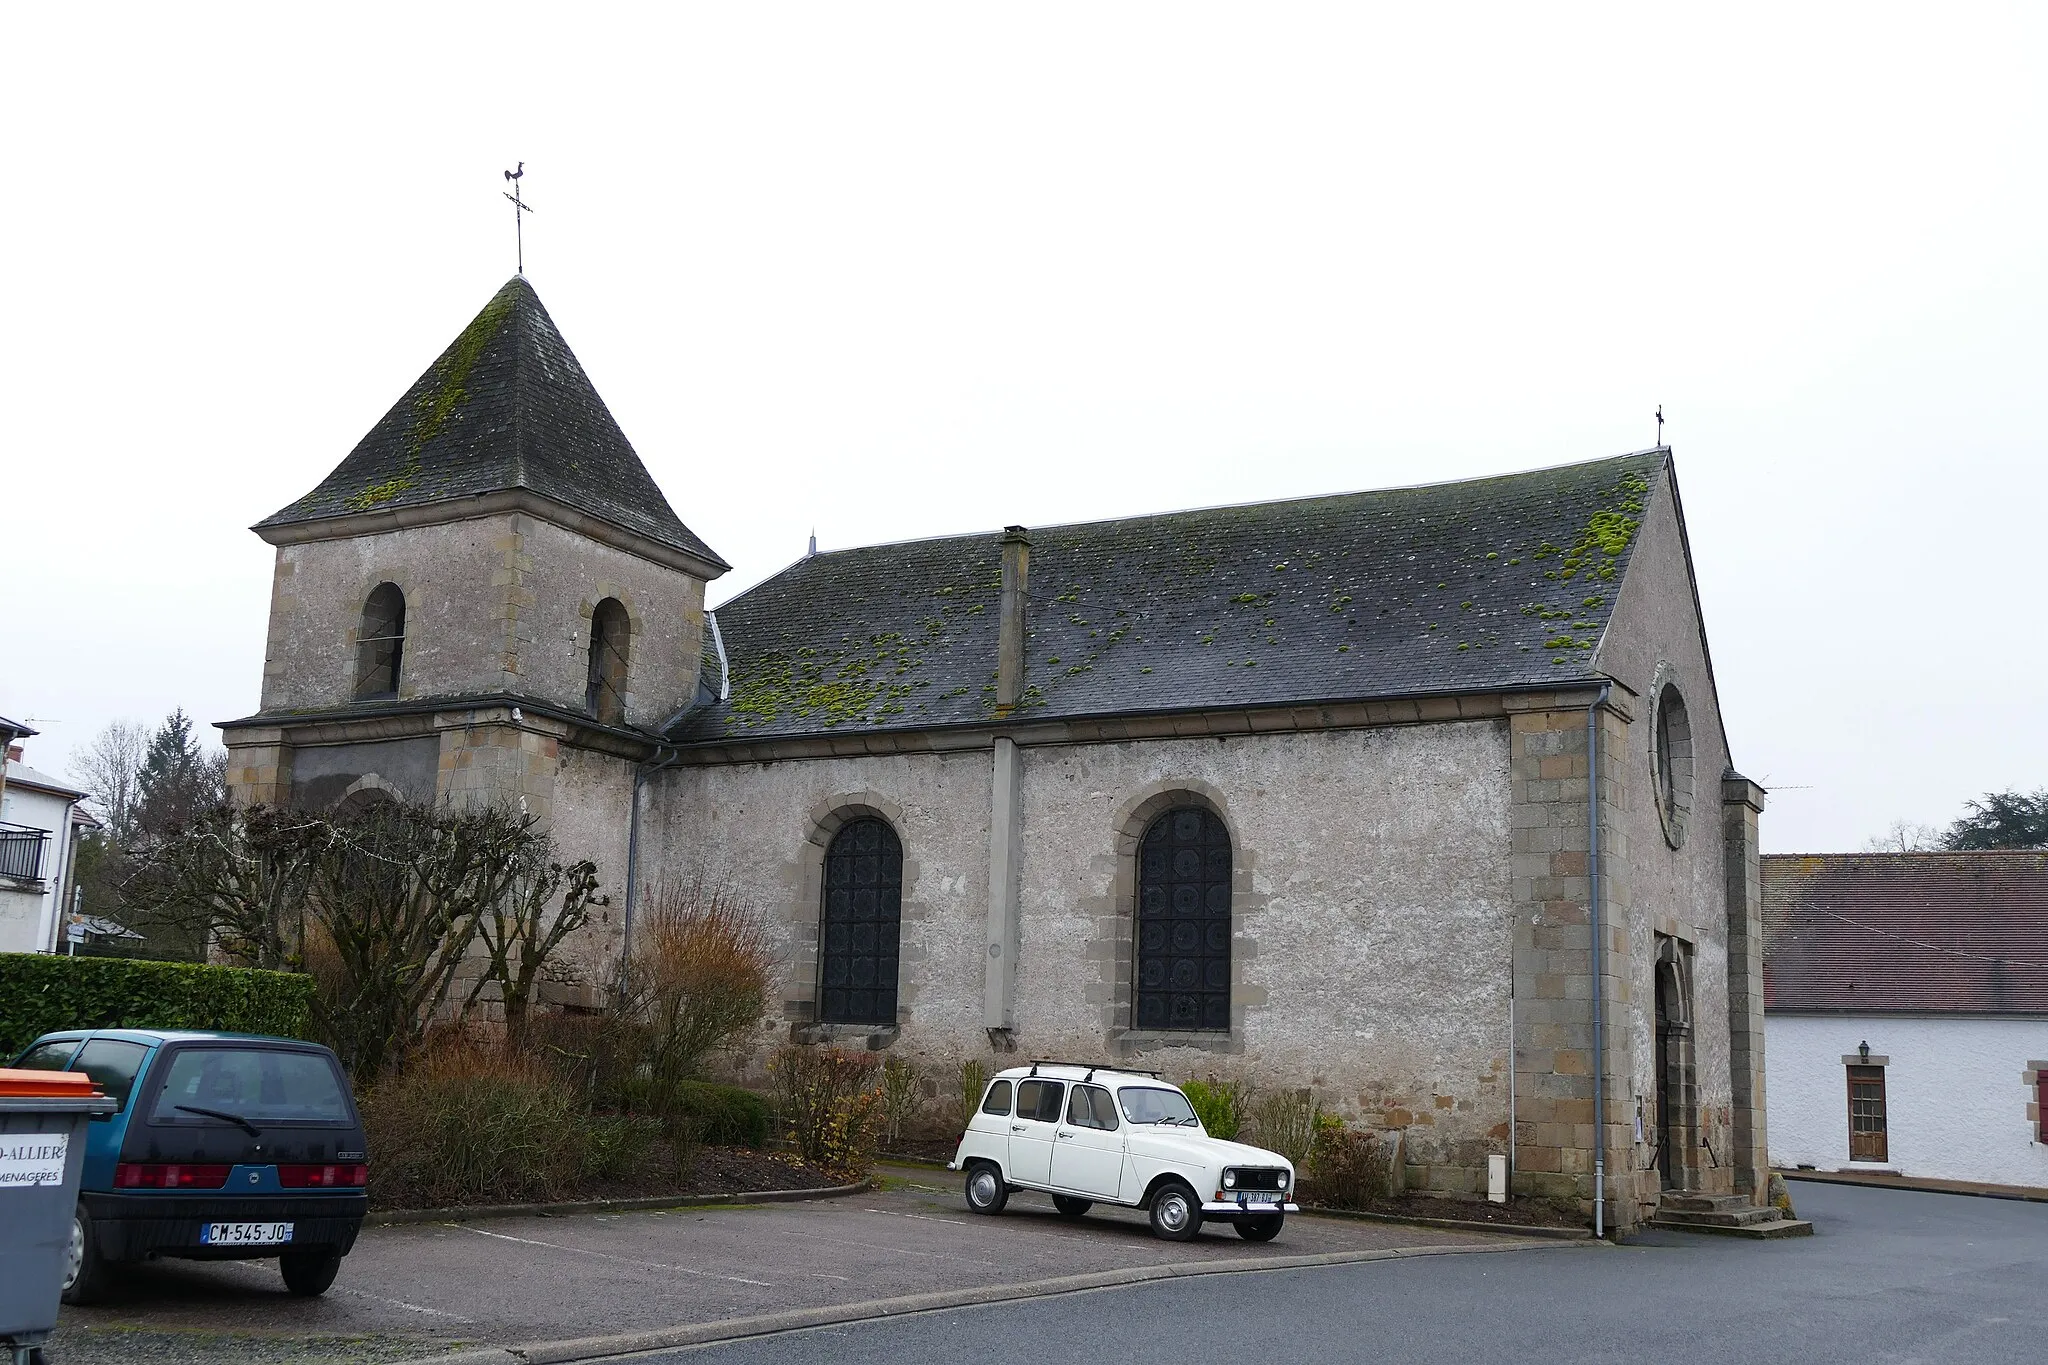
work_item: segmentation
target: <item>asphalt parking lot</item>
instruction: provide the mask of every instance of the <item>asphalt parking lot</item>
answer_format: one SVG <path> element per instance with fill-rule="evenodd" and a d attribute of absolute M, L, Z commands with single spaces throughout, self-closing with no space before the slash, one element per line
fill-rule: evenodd
<path fill-rule="evenodd" d="M 65 1311 L 53 1359 L 68 1365 L 175 1359 L 350 1361 L 404 1360 L 458 1349 L 631 1332 L 718 1319 L 1188 1261 L 1266 1259 L 1396 1249 L 1478 1249 L 1511 1240 L 1503 1235 L 1296 1216 L 1273 1244 L 1250 1244 L 1225 1224 L 1212 1224 L 1191 1244 L 1158 1241 L 1134 1210 L 1095 1211 L 1077 1223 L 1059 1217 L 1042 1196 L 1018 1195 L 999 1219 L 970 1215 L 949 1173 L 897 1171 L 883 1191 L 805 1203 L 366 1228 L 334 1288 L 321 1300 L 287 1296 L 272 1262 L 208 1263 L 165 1261 L 131 1269 L 109 1303 Z"/>

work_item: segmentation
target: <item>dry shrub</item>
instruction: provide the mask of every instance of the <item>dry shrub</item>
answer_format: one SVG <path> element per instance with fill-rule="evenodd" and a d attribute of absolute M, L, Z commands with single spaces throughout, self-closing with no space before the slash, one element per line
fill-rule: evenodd
<path fill-rule="evenodd" d="M 773 958 L 761 918 L 731 884 L 701 874 L 687 881 L 657 885 L 649 899 L 625 988 L 625 1014 L 644 1022 L 648 1071 L 657 1090 L 670 1093 L 682 1081 L 695 1078 L 707 1056 L 748 1039 L 765 1012 Z"/>
<path fill-rule="evenodd" d="M 792 1045 L 779 1047 L 768 1066 L 784 1128 L 804 1161 L 850 1179 L 863 1175 L 871 1168 L 883 1103 L 876 1076 L 881 1067 L 876 1054 Z"/>
<path fill-rule="evenodd" d="M 914 1122 L 923 1106 L 921 1079 L 915 1066 L 902 1058 L 890 1057 L 883 1064 L 881 1080 L 881 1123 L 883 1135 L 892 1146 L 900 1141 L 906 1128 Z"/>
<path fill-rule="evenodd" d="M 1360 1210 L 1392 1195 L 1391 1145 L 1374 1132 L 1350 1128 L 1338 1116 L 1318 1115 L 1309 1155 L 1308 1167 L 1315 1199 L 1324 1206 Z"/>
<path fill-rule="evenodd" d="M 379 1205 L 389 1207 L 424 1207 L 551 1200 L 569 1192 L 584 1176 L 591 1134 L 579 1097 L 558 1071 L 536 1057 L 473 1040 L 454 1028 L 434 1032 L 401 1069 L 384 1077 L 367 1095 L 362 1109 L 372 1157 L 370 1193 Z M 607 1133 L 614 1146 L 630 1147 L 632 1138 Z"/>
<path fill-rule="evenodd" d="M 970 1058 L 962 1062 L 959 1075 L 961 1114 L 960 1127 L 964 1129 L 977 1111 L 987 1087 L 989 1076 L 987 1068 L 979 1059 Z"/>
<path fill-rule="evenodd" d="M 1252 1132 L 1259 1145 L 1283 1155 L 1299 1169 L 1306 1164 L 1314 1139 L 1320 1112 L 1312 1090 L 1303 1088 L 1290 1091 L 1276 1091 L 1257 1095 L 1250 1103 L 1249 1112 Z"/>

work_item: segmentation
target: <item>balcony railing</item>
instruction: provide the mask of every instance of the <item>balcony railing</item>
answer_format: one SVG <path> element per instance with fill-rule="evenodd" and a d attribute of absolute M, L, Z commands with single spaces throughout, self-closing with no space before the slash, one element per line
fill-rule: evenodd
<path fill-rule="evenodd" d="M 44 852 L 49 836 L 46 831 L 10 824 L 0 824 L 0 877 L 32 881 L 42 881 Z"/>

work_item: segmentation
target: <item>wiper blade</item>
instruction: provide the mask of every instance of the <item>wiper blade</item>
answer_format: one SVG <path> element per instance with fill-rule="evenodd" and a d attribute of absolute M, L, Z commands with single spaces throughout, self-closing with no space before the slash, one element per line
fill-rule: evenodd
<path fill-rule="evenodd" d="M 202 1107 L 179 1104 L 172 1106 L 177 1110 L 218 1119 L 235 1124 L 243 1129 L 252 1137 L 261 1138 L 261 1130 L 244 1117 L 224 1111 Z"/>

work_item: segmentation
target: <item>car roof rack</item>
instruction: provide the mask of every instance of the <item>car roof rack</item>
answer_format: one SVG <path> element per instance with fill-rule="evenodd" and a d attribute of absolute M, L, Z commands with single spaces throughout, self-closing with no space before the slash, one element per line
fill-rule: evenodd
<path fill-rule="evenodd" d="M 1031 1059 L 1030 1064 L 1030 1076 L 1037 1076 L 1040 1065 L 1069 1067 L 1083 1070 L 1087 1073 L 1083 1078 L 1083 1083 L 1092 1080 L 1095 1071 L 1105 1071 L 1126 1074 L 1146 1075 L 1156 1079 L 1162 1079 L 1162 1072 L 1117 1064 L 1099 1063 L 1082 1063 L 1051 1059 Z"/>

